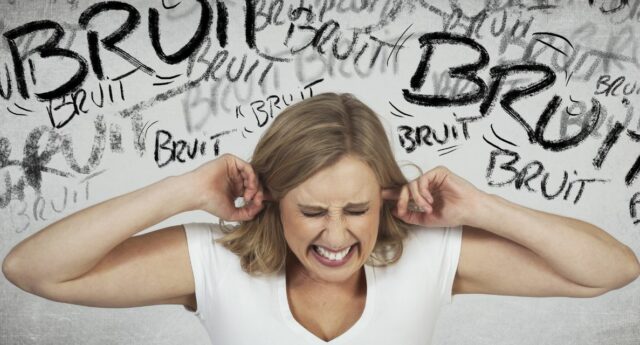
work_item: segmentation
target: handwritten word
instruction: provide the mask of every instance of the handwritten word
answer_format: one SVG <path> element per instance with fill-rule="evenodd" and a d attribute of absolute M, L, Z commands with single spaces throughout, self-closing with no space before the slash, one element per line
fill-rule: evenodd
<path fill-rule="evenodd" d="M 608 182 L 609 180 L 594 178 L 576 178 L 570 179 L 568 171 L 563 171 L 563 176 L 559 186 L 552 190 L 550 186 L 549 179 L 552 173 L 545 171 L 544 164 L 539 161 L 535 160 L 525 164 L 521 169 L 514 167 L 520 160 L 520 155 L 515 152 L 507 150 L 493 150 L 490 154 L 490 160 L 486 172 L 486 177 L 489 185 L 492 186 L 502 187 L 511 184 L 518 190 L 524 188 L 530 192 L 540 192 L 545 199 L 552 200 L 561 195 L 563 200 L 568 200 L 575 186 L 578 186 L 572 203 L 576 204 L 581 198 L 587 186 L 596 183 Z M 512 176 L 499 180 L 496 176 L 500 171 L 505 172 Z M 531 183 L 539 184 L 540 190 L 534 188 Z M 577 175 L 576 170 L 573 175 Z M 541 177 L 539 181 L 535 180 Z"/>
<path fill-rule="evenodd" d="M 37 193 L 41 192 L 43 173 L 72 179 L 77 174 L 92 174 L 100 166 L 107 142 L 107 125 L 103 115 L 98 115 L 94 121 L 95 132 L 89 156 L 84 164 L 78 162 L 73 139 L 70 134 L 62 134 L 50 127 L 40 126 L 31 130 L 25 140 L 22 160 L 11 159 L 12 148 L 10 140 L 0 136 L 0 171 L 4 170 L 4 194 L 0 195 L 0 208 L 5 208 L 14 197 L 23 201 L 25 187 L 31 187 Z M 109 127 L 109 136 L 110 148 L 112 152 L 122 153 L 122 128 L 116 123 L 111 123 Z M 62 170 L 48 166 L 49 162 L 58 154 L 62 154 L 69 170 Z M 13 167 L 19 168 L 22 174 L 14 184 L 9 171 Z M 135 133 L 143 130 L 138 118 L 132 118 L 132 128 Z M 144 146 L 137 144 L 136 148 L 141 156 L 144 151 Z M 46 140 L 46 145 L 42 147 L 40 142 Z"/>
<path fill-rule="evenodd" d="M 626 79 L 625 76 L 620 76 L 615 79 L 611 82 L 611 75 L 606 74 L 599 77 L 596 83 L 596 90 L 594 91 L 594 95 L 617 96 L 640 95 L 640 88 L 636 87 L 636 81 L 631 82 L 625 82 Z M 617 93 L 618 90 L 622 85 L 622 89 L 620 93 Z"/>
<path fill-rule="evenodd" d="M 28 202 L 23 199 L 18 200 L 17 205 L 11 204 L 9 208 L 11 228 L 17 233 L 25 232 L 31 226 L 33 222 L 45 222 L 49 220 L 57 214 L 64 214 L 70 207 L 80 202 L 85 202 L 90 200 L 90 180 L 104 172 L 104 170 L 85 177 L 79 183 L 79 188 L 63 186 L 61 193 L 56 193 L 54 197 L 46 197 L 38 193 L 33 201 Z"/>
<path fill-rule="evenodd" d="M 398 137 L 401 145 L 407 153 L 411 153 L 419 147 L 425 145 L 429 147 L 434 146 L 442 146 L 447 144 L 451 141 L 459 140 L 458 128 L 454 125 L 443 123 L 439 136 L 438 131 L 435 127 L 425 125 L 414 127 L 403 125 L 398 127 L 397 129 L 399 133 Z M 465 140 L 469 139 L 469 135 L 466 122 L 462 122 L 462 129 L 463 137 Z"/>
<path fill-rule="evenodd" d="M 102 49 L 115 54 L 128 63 L 148 74 L 152 75 L 156 72 L 151 68 L 117 45 L 137 29 L 140 23 L 140 13 L 134 6 L 121 2 L 110 1 L 96 3 L 82 12 L 78 20 L 79 27 L 86 31 L 88 47 L 89 63 L 79 52 L 59 47 L 61 40 L 65 34 L 65 29 L 59 23 L 49 20 L 32 21 L 3 33 L 11 53 L 18 92 L 23 99 L 29 99 L 31 94 L 26 81 L 24 61 L 26 57 L 35 54 L 44 59 L 53 58 L 60 58 L 73 61 L 78 65 L 74 74 L 52 90 L 33 93 L 39 100 L 48 100 L 58 98 L 73 92 L 79 88 L 86 79 L 90 67 L 99 80 L 103 80 L 105 76 L 101 55 Z M 201 8 L 201 15 L 195 32 L 188 42 L 174 53 L 170 54 L 166 53 L 160 41 L 159 14 L 158 9 L 150 8 L 148 14 L 148 33 L 151 44 L 158 58 L 166 64 L 173 65 L 182 62 L 198 49 L 209 33 L 213 18 L 213 10 L 207 0 L 196 0 Z M 111 12 L 120 12 L 125 11 L 127 16 L 125 21 L 117 30 L 102 38 L 100 33 L 88 28 L 95 17 Z M 42 44 L 24 53 L 18 48 L 17 39 L 41 31 L 51 31 L 49 38 Z M 221 46 L 226 46 L 226 33 L 228 18 L 225 3 L 218 0 L 216 3 L 218 12 L 217 29 L 217 37 Z"/>
<path fill-rule="evenodd" d="M 531 143 L 536 143 L 548 150 L 555 151 L 562 151 L 575 146 L 585 139 L 592 131 L 600 116 L 600 104 L 596 99 L 592 99 L 593 104 L 588 124 L 572 137 L 567 139 L 554 140 L 545 138 L 546 128 L 563 100 L 560 96 L 554 95 L 540 115 L 534 129 L 524 118 L 513 106 L 518 100 L 535 95 L 550 87 L 554 83 L 556 76 L 552 69 L 544 65 L 538 64 L 520 64 L 498 65 L 490 69 L 491 83 L 489 87 L 476 73 L 488 65 L 489 61 L 489 55 L 485 48 L 475 41 L 463 36 L 440 32 L 423 34 L 419 39 L 424 51 L 421 59 L 410 81 L 411 90 L 403 88 L 403 94 L 406 101 L 419 105 L 440 107 L 449 106 L 461 106 L 481 102 L 479 107 L 480 117 L 466 118 L 466 122 L 483 118 L 489 114 L 496 102 L 504 83 L 507 78 L 524 74 L 538 73 L 542 75 L 538 80 L 521 87 L 507 91 L 500 98 L 500 104 L 507 114 L 511 116 L 525 131 Z M 449 68 L 449 77 L 467 80 L 475 85 L 474 90 L 452 96 L 433 94 L 425 94 L 416 92 L 424 85 L 435 46 L 443 44 L 450 44 L 464 46 L 475 52 L 479 55 L 475 62 Z"/>
<path fill-rule="evenodd" d="M 177 161 L 184 164 L 189 159 L 193 160 L 198 156 L 205 156 L 211 151 L 216 158 L 219 154 L 220 150 L 220 137 L 236 131 L 235 129 L 222 132 L 212 135 L 209 138 L 203 139 L 194 138 L 192 142 L 188 142 L 182 139 L 174 140 L 172 134 L 166 130 L 157 130 L 156 133 L 154 157 L 156 163 L 159 167 L 163 167 L 172 162 Z M 162 153 L 168 151 L 168 156 Z M 206 147 L 212 147 L 209 149 Z"/>
<path fill-rule="evenodd" d="M 397 74 L 400 66 L 397 52 L 405 47 L 401 46 L 394 48 L 381 41 L 376 41 L 371 45 L 367 44 L 362 46 L 361 50 L 351 59 L 339 59 L 333 54 L 318 54 L 317 51 L 308 49 L 295 55 L 294 62 L 295 70 L 298 81 L 302 82 L 306 82 L 317 79 L 324 76 L 339 76 L 350 79 L 356 76 L 361 79 L 369 77 L 373 73 L 377 71 L 381 74 L 389 72 Z"/>
<path fill-rule="evenodd" d="M 55 128 L 62 128 L 77 115 L 85 114 L 89 112 L 88 106 L 92 103 L 97 109 L 105 107 L 105 91 L 102 83 L 99 83 L 97 90 L 88 92 L 84 87 L 68 95 L 64 95 L 61 99 L 50 99 L 46 108 L 51 124 Z M 116 91 L 113 84 L 108 84 L 106 88 L 109 98 L 108 103 L 113 104 L 125 100 L 125 95 L 122 80 L 115 84 Z M 114 98 L 114 93 L 117 96 Z"/>
<path fill-rule="evenodd" d="M 275 111 L 281 110 L 293 103 L 295 98 L 297 100 L 297 95 L 294 99 L 294 94 L 291 93 L 287 95 L 270 95 L 264 100 L 256 100 L 250 103 L 249 105 L 259 128 L 264 127 L 274 116 Z M 304 100 L 305 98 L 313 96 L 313 87 L 323 81 L 323 79 L 319 79 L 304 86 L 299 93 L 299 100 Z M 236 107 L 236 118 L 245 117 L 241 104 Z M 305 96 L 306 91 L 308 91 L 308 95 Z"/>

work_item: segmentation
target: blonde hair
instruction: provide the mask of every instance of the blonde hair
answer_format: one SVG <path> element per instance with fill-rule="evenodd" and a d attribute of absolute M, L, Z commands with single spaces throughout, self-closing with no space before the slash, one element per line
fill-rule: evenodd
<path fill-rule="evenodd" d="M 251 160 L 251 164 L 265 190 L 270 194 L 272 201 L 264 203 L 264 207 L 252 220 L 240 222 L 238 226 L 231 228 L 221 227 L 226 234 L 217 241 L 239 256 L 243 270 L 251 274 L 273 273 L 283 268 L 287 253 L 287 246 L 280 217 L 279 202 L 288 192 L 322 169 L 330 166 L 346 155 L 360 159 L 371 168 L 382 188 L 396 188 L 408 183 L 395 159 L 384 128 L 375 112 L 350 94 L 325 93 L 306 99 L 287 108 L 279 114 L 259 140 Z M 376 243 L 367 263 L 371 265 L 382 266 L 396 262 L 402 254 L 403 240 L 407 235 L 409 225 L 393 217 L 390 211 L 394 203 L 384 202 L 381 208 L 380 221 Z"/>

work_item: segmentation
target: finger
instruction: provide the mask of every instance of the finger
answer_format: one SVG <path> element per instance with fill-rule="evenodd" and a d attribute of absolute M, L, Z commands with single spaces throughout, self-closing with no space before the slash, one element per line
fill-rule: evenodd
<path fill-rule="evenodd" d="M 388 189 L 384 189 L 381 191 L 381 195 L 384 200 L 398 200 L 400 196 L 400 193 L 401 189 L 397 188 L 386 188 Z"/>
<path fill-rule="evenodd" d="M 407 214 L 407 210 L 409 199 L 409 190 L 407 186 L 406 185 L 402 187 L 398 201 L 396 205 L 398 216 L 402 218 L 403 217 Z"/>
<path fill-rule="evenodd" d="M 250 201 L 258 190 L 258 180 L 253 168 L 250 164 L 239 159 L 236 159 L 236 166 L 242 177 L 243 187 L 243 198 Z"/>
<path fill-rule="evenodd" d="M 429 189 L 429 180 L 425 178 L 419 178 L 418 181 L 418 189 L 420 192 L 420 194 L 429 204 L 433 209 L 433 195 Z"/>
<path fill-rule="evenodd" d="M 430 205 L 427 201 L 422 195 L 422 194 L 419 189 L 418 180 L 414 180 L 409 183 L 409 188 L 411 193 L 411 197 L 414 201 L 417 206 L 423 210 L 421 211 L 427 211 L 430 209 Z M 418 210 L 413 209 L 411 211 L 421 212 Z"/>

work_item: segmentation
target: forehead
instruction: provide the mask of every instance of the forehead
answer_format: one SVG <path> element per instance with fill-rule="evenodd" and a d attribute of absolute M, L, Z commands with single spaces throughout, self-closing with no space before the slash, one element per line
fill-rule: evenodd
<path fill-rule="evenodd" d="M 289 192 L 292 199 L 299 203 L 336 206 L 351 203 L 355 203 L 369 201 L 379 195 L 380 191 L 380 187 L 373 171 L 370 167 L 363 162 L 355 158 L 346 155 L 333 165 L 320 171 Z"/>

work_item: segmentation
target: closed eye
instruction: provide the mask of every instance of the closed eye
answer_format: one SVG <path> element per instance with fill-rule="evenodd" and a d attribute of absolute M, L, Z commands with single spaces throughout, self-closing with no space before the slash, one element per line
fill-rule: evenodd
<path fill-rule="evenodd" d="M 324 215 L 326 213 L 324 212 L 302 212 L 303 216 L 311 218 L 319 217 Z M 363 215 L 369 210 L 367 209 L 368 210 L 356 211 L 346 211 L 347 214 L 353 216 L 358 216 Z"/>

